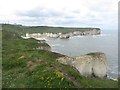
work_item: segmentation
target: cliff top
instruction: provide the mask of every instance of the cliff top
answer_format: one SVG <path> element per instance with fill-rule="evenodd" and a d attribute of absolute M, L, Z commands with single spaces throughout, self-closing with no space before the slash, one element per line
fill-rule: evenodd
<path fill-rule="evenodd" d="M 24 26 L 20 25 L 8 24 L 2 24 L 2 28 L 5 29 L 7 29 L 11 31 L 15 31 L 21 33 L 42 33 L 46 32 L 59 33 L 60 32 L 61 33 L 65 33 L 77 31 L 82 31 L 80 32 L 84 31 L 88 31 L 96 29 L 94 30 L 100 30 L 100 28 L 84 27 L 86 28 L 81 27 L 83 28 L 75 27 L 59 27 L 45 26 Z"/>

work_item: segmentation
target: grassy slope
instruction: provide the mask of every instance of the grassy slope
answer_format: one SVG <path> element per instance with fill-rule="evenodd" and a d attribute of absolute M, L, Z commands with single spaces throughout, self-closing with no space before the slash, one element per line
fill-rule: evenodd
<path fill-rule="evenodd" d="M 2 81 L 3 88 L 11 88 L 9 87 L 16 88 L 45 88 L 43 87 L 53 88 L 51 87 L 58 88 L 62 87 L 65 88 L 82 87 L 86 88 L 89 87 L 96 88 L 94 87 L 110 88 L 114 87 L 113 88 L 117 87 L 117 82 L 110 80 L 104 80 L 93 78 L 86 78 L 79 75 L 78 70 L 77 72 L 74 68 L 67 65 L 60 64 L 60 63 L 56 61 L 56 57 L 57 58 L 63 55 L 47 51 L 41 50 L 34 50 L 32 49 L 38 46 L 38 45 L 37 41 L 33 40 L 24 40 L 21 38 L 19 36 L 16 32 L 17 32 L 15 28 L 10 27 L 8 28 L 4 26 L 3 29 L 3 44 L 2 42 L 3 47 L 2 52 L 3 52 L 2 57 L 3 71 L 2 76 L 3 74 L 3 83 Z M 9 31 L 11 30 L 12 32 Z"/>

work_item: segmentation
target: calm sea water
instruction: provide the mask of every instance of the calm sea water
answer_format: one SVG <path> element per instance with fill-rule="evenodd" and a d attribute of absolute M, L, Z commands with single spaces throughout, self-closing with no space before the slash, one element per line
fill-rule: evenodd
<path fill-rule="evenodd" d="M 102 31 L 102 34 L 101 35 L 93 36 L 76 36 L 72 37 L 69 39 L 61 39 L 49 38 L 47 39 L 47 43 L 52 47 L 52 51 L 55 52 L 56 52 L 66 55 L 71 56 L 73 57 L 78 56 L 92 52 L 102 52 L 106 54 L 108 62 L 108 76 L 111 78 L 117 78 L 118 76 L 118 32 L 116 30 L 112 31 L 108 30 L 110 31 L 105 30 L 107 31 Z"/>

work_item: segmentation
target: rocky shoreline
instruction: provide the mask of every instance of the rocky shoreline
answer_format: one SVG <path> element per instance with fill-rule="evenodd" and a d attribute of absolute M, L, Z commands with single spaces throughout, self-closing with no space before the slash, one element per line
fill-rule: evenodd
<path fill-rule="evenodd" d="M 64 64 L 69 65 L 77 69 L 81 75 L 82 75 L 86 77 L 92 77 L 103 78 L 107 78 L 107 62 L 106 55 L 104 53 L 100 52 L 96 52 L 92 53 L 89 53 L 85 55 L 82 55 L 78 57 L 75 57 L 75 58 L 67 56 L 61 57 L 57 59 L 60 63 Z M 33 34 L 26 33 L 25 37 L 22 36 L 22 38 L 28 39 L 29 38 L 33 38 L 37 40 L 46 40 L 46 37 L 54 38 L 67 39 L 70 37 L 75 36 L 82 36 L 97 35 L 101 34 L 101 30 L 99 30 L 93 29 L 93 30 L 81 32 L 82 31 L 77 31 L 66 33 L 62 34 L 64 33 L 41 33 L 43 34 L 39 33 L 31 33 Z M 51 51 L 50 47 L 48 48 L 44 47 L 46 48 L 42 47 L 39 47 L 35 49 L 38 49 Z M 118 80 L 116 79 L 111 79 L 116 81 Z"/>
<path fill-rule="evenodd" d="M 57 61 L 63 64 L 72 66 L 73 67 L 80 73 L 80 75 L 87 77 L 103 78 L 107 78 L 107 69 L 108 67 L 107 62 L 108 64 L 106 57 L 106 55 L 104 53 L 100 52 L 92 52 L 94 53 L 90 53 L 76 57 L 70 57 L 65 55 L 61 56 L 63 57 L 57 58 Z M 50 45 L 48 48 L 48 46 L 46 47 L 42 46 L 42 47 L 40 46 L 35 49 L 37 49 L 51 51 Z M 41 43 L 41 40 L 40 41 Z M 38 42 L 39 44 L 39 41 Z"/>
<path fill-rule="evenodd" d="M 91 30 L 79 31 L 81 30 L 72 32 L 64 33 L 60 33 L 62 32 L 56 33 L 49 32 L 41 33 L 26 33 L 25 37 L 23 38 L 43 38 L 47 37 L 54 38 L 67 39 L 73 36 L 84 36 L 93 35 L 97 35 L 101 34 L 101 30 L 99 29 L 89 29 Z"/>
<path fill-rule="evenodd" d="M 77 57 L 69 57 L 67 56 L 61 57 L 57 59 L 60 63 L 64 64 L 69 65 L 77 69 L 81 75 L 82 75 L 86 77 L 90 77 L 105 78 L 107 77 L 107 60 L 105 54 L 100 52 L 95 52 L 93 53 L 88 53 L 88 54 Z M 82 31 L 77 31 L 64 34 L 58 33 L 57 34 L 53 33 L 44 33 L 42 34 L 38 33 L 28 34 L 27 32 L 26 37 L 22 37 L 25 38 L 33 38 L 38 40 L 38 39 L 42 37 L 46 38 L 44 37 L 59 38 L 68 38 L 72 36 L 81 36 L 94 35 L 98 35 L 100 34 L 100 30 L 97 30 L 93 29 L 93 30 L 81 32 Z M 44 48 L 38 47 L 40 48 L 36 48 L 38 49 L 47 50 L 46 47 Z M 50 50 L 50 49 L 48 50 L 49 52 Z"/>

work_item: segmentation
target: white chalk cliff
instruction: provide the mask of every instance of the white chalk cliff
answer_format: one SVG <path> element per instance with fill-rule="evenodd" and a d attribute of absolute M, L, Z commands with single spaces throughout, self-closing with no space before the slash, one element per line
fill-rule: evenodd
<path fill-rule="evenodd" d="M 105 78 L 107 75 L 107 62 L 105 54 L 100 52 L 94 52 L 96 53 L 91 53 L 77 57 L 74 58 L 66 56 L 65 57 L 61 57 L 57 59 L 60 63 L 70 65 L 74 67 L 78 70 L 81 75 L 88 77 L 92 77 Z"/>
<path fill-rule="evenodd" d="M 97 29 L 93 29 L 91 30 L 81 31 L 77 31 L 65 33 L 64 34 L 60 32 L 59 33 L 55 33 L 45 32 L 41 34 L 42 33 L 35 33 L 29 34 L 31 33 L 26 33 L 26 35 L 24 36 L 27 36 L 23 38 L 35 38 L 48 37 L 55 38 L 66 39 L 73 36 L 81 36 L 94 35 L 99 35 L 101 32 L 102 31 Z"/>

